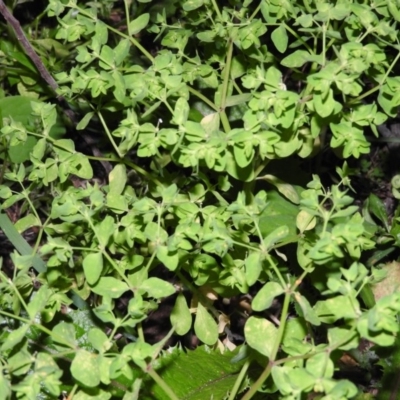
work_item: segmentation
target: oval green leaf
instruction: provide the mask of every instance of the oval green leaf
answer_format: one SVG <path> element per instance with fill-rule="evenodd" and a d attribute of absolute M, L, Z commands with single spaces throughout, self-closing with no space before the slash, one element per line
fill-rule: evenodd
<path fill-rule="evenodd" d="M 175 330 L 178 335 L 185 335 L 189 331 L 192 324 L 192 319 L 191 314 L 184 295 L 181 292 L 177 297 L 176 301 L 170 316 L 171 323 Z"/>
<path fill-rule="evenodd" d="M 252 302 L 252 309 L 255 311 L 262 311 L 268 309 L 272 305 L 274 298 L 284 293 L 284 289 L 276 282 L 269 282 L 264 285 L 262 289 L 257 293 Z"/>
<path fill-rule="evenodd" d="M 249 346 L 256 350 L 260 353 L 270 358 L 278 336 L 278 329 L 269 321 L 265 319 L 256 317 L 251 317 L 247 320 L 244 331 L 246 340 Z"/>
<path fill-rule="evenodd" d="M 218 338 L 218 329 L 217 325 L 215 321 L 208 312 L 206 308 L 200 303 L 198 305 L 196 317 L 195 321 L 194 326 L 195 333 L 199 340 L 208 345 L 212 346 L 217 342 Z"/>

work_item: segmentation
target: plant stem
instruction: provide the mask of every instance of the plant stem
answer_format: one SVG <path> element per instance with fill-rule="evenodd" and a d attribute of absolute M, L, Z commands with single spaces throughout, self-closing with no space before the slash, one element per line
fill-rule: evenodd
<path fill-rule="evenodd" d="M 228 92 L 231 68 L 232 57 L 233 53 L 233 40 L 229 38 L 228 50 L 226 58 L 226 61 L 224 69 L 224 76 L 223 80 L 221 97 L 220 102 L 220 113 L 221 121 L 225 131 L 225 133 L 229 133 L 231 129 L 230 126 L 229 121 L 227 117 L 225 109 L 226 107 L 226 100 Z"/>
<path fill-rule="evenodd" d="M 212 0 L 212 3 L 215 11 L 220 19 L 222 20 L 222 15 L 217 3 L 215 0 Z"/>
<path fill-rule="evenodd" d="M 169 397 L 172 400 L 180 400 L 169 386 L 157 373 L 150 364 L 148 368 L 146 371 L 152 378 L 162 389 Z"/>
<path fill-rule="evenodd" d="M 251 360 L 247 360 L 242 367 L 242 368 L 238 376 L 232 389 L 228 400 L 234 400 L 240 388 L 240 386 L 246 374 L 251 362 L 249 361 Z"/>
<path fill-rule="evenodd" d="M 108 138 L 114 149 L 117 155 L 122 158 L 122 155 L 121 155 L 117 145 L 114 140 L 113 136 L 112 136 L 104 119 L 100 111 L 101 110 L 96 110 L 96 114 L 97 114 L 104 128 Z"/>
<path fill-rule="evenodd" d="M 190 92 L 194 95 L 200 99 L 214 110 L 217 111 L 219 111 L 218 107 L 211 101 L 205 96 L 201 93 L 195 89 L 189 86 L 187 86 L 189 92 Z"/>

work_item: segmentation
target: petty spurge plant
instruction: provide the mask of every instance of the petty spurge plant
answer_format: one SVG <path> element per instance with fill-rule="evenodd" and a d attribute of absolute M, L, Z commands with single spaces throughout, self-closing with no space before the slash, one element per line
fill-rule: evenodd
<path fill-rule="evenodd" d="M 396 1 L 379 2 L 248 0 L 243 2 L 206 0 L 138 1 L 102 1 L 50 0 L 41 11 L 22 18 L 25 36 L 1 0 L 0 9 L 5 18 L 0 46 L 1 78 L 1 227 L 8 245 L 0 275 L 0 399 L 66 398 L 71 399 L 316 399 L 332 400 L 361 398 L 372 386 L 362 385 L 339 371 L 342 358 L 374 344 L 382 365 L 393 373 L 398 354 L 400 294 L 395 288 L 382 296 L 374 296 L 374 284 L 384 276 L 376 263 L 398 248 L 398 212 L 390 222 L 380 199 L 371 196 L 363 208 L 355 204 L 348 159 L 369 153 L 369 136 L 378 134 L 378 126 L 396 115 L 400 100 L 398 24 L 400 13 Z M 328 171 L 320 166 L 331 149 L 342 160 Z M 381 349 L 395 346 L 393 360 Z M 149 322 L 156 323 L 157 335 L 149 333 Z M 248 309 L 239 308 L 242 298 L 248 302 Z M 18 1 L 7 4 L 18 12 Z M 386 393 L 397 395 L 395 386 Z M 242 323 L 232 322 L 240 314 Z"/>

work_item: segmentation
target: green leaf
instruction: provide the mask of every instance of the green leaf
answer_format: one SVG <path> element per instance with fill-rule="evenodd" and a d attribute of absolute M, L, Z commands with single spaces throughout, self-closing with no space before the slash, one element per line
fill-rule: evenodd
<path fill-rule="evenodd" d="M 115 89 L 114 89 L 113 93 L 115 97 L 118 102 L 123 103 L 125 99 L 126 93 L 126 88 L 124 78 L 121 72 L 115 69 L 112 73 L 112 77 L 113 75 Z M 113 59 L 114 61 L 114 56 Z"/>
<path fill-rule="evenodd" d="M 352 299 L 346 296 L 339 295 L 330 299 L 322 301 L 318 301 L 315 306 L 315 312 L 319 320 L 326 323 L 333 323 L 342 318 L 354 319 L 357 318 L 360 312 L 360 308 L 357 299 Z"/>
<path fill-rule="evenodd" d="M 276 191 L 268 191 L 268 202 L 265 209 L 260 216 L 259 225 L 262 234 L 265 238 L 274 231 L 282 226 L 287 226 L 289 229 L 289 238 L 297 241 L 296 222 L 297 214 L 299 210 L 297 206 L 286 200 Z"/>
<path fill-rule="evenodd" d="M 293 339 L 297 339 L 301 343 L 307 335 L 308 333 L 307 325 L 306 321 L 302 318 L 290 318 L 286 323 L 283 337 L 282 341 L 283 345 L 292 343 Z"/>
<path fill-rule="evenodd" d="M 104 248 L 106 247 L 108 243 L 110 238 L 113 234 L 115 230 L 115 225 L 113 217 L 109 215 L 107 215 L 100 223 L 100 224 L 96 226 L 96 235 L 99 241 L 101 247 Z"/>
<path fill-rule="evenodd" d="M 245 263 L 245 272 L 246 280 L 248 285 L 251 286 L 256 283 L 262 271 L 262 256 L 261 252 L 253 252 L 246 258 Z"/>
<path fill-rule="evenodd" d="M 180 97 L 177 101 L 175 105 L 174 113 L 173 122 L 178 125 L 184 125 L 186 122 L 188 118 L 189 112 L 189 105 L 186 99 L 182 97 Z"/>
<path fill-rule="evenodd" d="M 102 296 L 108 296 L 112 298 L 119 298 L 124 293 L 129 290 L 128 285 L 124 282 L 112 277 L 101 277 L 96 285 L 91 288 L 93 292 Z"/>
<path fill-rule="evenodd" d="M 32 249 L 30 245 L 26 241 L 16 229 L 10 220 L 7 214 L 0 212 L 0 227 L 3 231 L 8 239 L 18 251 L 21 255 L 25 256 L 32 255 Z M 31 263 L 37 272 L 45 272 L 47 268 L 46 264 L 43 261 L 37 254 L 33 254 Z M 3 202 L 3 207 L 5 205 Z"/>
<path fill-rule="evenodd" d="M 58 324 L 52 329 L 52 334 L 53 332 L 52 338 L 54 342 L 64 345 L 67 345 L 71 347 L 75 347 L 76 343 L 76 332 L 75 328 L 73 324 L 62 321 Z"/>
<path fill-rule="evenodd" d="M 29 328 L 29 325 L 25 324 L 14 330 L 7 336 L 5 340 L 3 338 L 3 342 L 1 346 L 1 350 L 4 351 L 11 349 L 16 345 L 20 343 L 26 336 L 26 334 Z"/>
<path fill-rule="evenodd" d="M 4 376 L 3 371 L 4 370 L 0 369 L 0 400 L 6 400 L 10 398 L 11 398 L 11 383 L 9 379 Z"/>
<path fill-rule="evenodd" d="M 255 311 L 262 311 L 270 308 L 275 298 L 284 293 L 284 289 L 276 282 L 268 282 L 260 289 L 254 298 L 252 302 L 252 309 Z"/>
<path fill-rule="evenodd" d="M 73 377 L 79 382 L 88 387 L 96 387 L 100 384 L 99 363 L 99 356 L 91 353 L 85 350 L 79 349 L 76 354 L 72 362 L 70 370 Z"/>
<path fill-rule="evenodd" d="M 148 24 L 149 23 L 150 15 L 149 13 L 144 13 L 137 18 L 133 20 L 129 23 L 129 31 L 131 35 L 135 35 L 145 28 Z"/>
<path fill-rule="evenodd" d="M 176 346 L 159 358 L 160 367 L 157 371 L 179 399 L 195 400 L 222 399 L 227 398 L 233 387 L 244 361 L 238 362 L 233 362 L 232 359 L 238 352 L 236 349 L 235 352 L 215 350 L 211 349 L 207 346 L 199 346 L 193 351 L 188 351 Z M 147 398 L 143 397 L 144 400 L 157 399 L 167 399 L 167 398 L 161 387 L 151 380 L 147 384 L 151 393 Z M 256 367 L 256 374 L 260 374 Z"/>
<path fill-rule="evenodd" d="M 382 222 L 387 230 L 390 230 L 386 208 L 384 204 L 381 199 L 378 198 L 375 194 L 371 193 L 368 198 L 368 208 L 370 212 Z"/>
<path fill-rule="evenodd" d="M 267 236 L 263 239 L 263 247 L 268 250 L 269 250 L 277 243 L 278 243 L 287 237 L 289 233 L 289 229 L 288 226 L 284 225 L 277 228 Z"/>
<path fill-rule="evenodd" d="M 83 263 L 83 267 L 84 273 L 88 283 L 91 285 L 93 285 L 97 282 L 101 275 L 103 270 L 103 256 L 101 252 L 91 253 L 85 256 Z"/>
<path fill-rule="evenodd" d="M 123 164 L 117 164 L 110 173 L 109 176 L 110 193 L 114 195 L 118 195 L 122 193 L 125 187 L 127 181 L 126 166 Z"/>
<path fill-rule="evenodd" d="M 321 323 L 320 319 L 317 314 L 316 311 L 314 311 L 309 302 L 305 297 L 300 294 L 296 292 L 294 296 L 302 311 L 304 319 L 312 324 L 312 325 L 319 326 Z"/>
<path fill-rule="evenodd" d="M 178 267 L 179 261 L 179 257 L 178 253 L 169 251 L 167 246 L 158 246 L 156 255 L 158 260 L 164 264 L 170 271 L 174 271 Z"/>
<path fill-rule="evenodd" d="M 292 53 L 283 59 L 281 62 L 282 65 L 289 68 L 299 68 L 303 66 L 304 64 L 310 60 L 310 55 L 307 51 L 303 50 L 296 50 L 296 51 Z"/>
<path fill-rule="evenodd" d="M 288 43 L 288 37 L 287 32 L 284 26 L 285 25 L 281 25 L 275 29 L 272 33 L 271 38 L 276 48 L 280 53 L 284 53 L 286 51 Z"/>
<path fill-rule="evenodd" d="M 170 318 L 172 326 L 175 328 L 175 332 L 179 335 L 184 335 L 190 330 L 192 323 L 192 318 L 186 299 L 182 293 L 179 293 L 176 299 L 175 304 L 172 310 Z"/>
<path fill-rule="evenodd" d="M 199 340 L 208 345 L 212 346 L 217 342 L 218 338 L 218 327 L 215 321 L 204 306 L 199 302 L 198 304 L 196 316 L 194 325 L 194 329 L 195 333 Z"/>
<path fill-rule="evenodd" d="M 97 41 L 100 45 L 106 44 L 108 39 L 108 29 L 106 24 L 100 20 L 97 20 L 95 26 L 95 37 Z"/>
<path fill-rule="evenodd" d="M 27 311 L 29 315 L 29 316 L 32 320 L 36 317 L 39 312 L 43 311 L 50 297 L 53 293 L 53 291 L 46 285 L 42 285 L 39 290 L 35 293 L 34 293 L 33 297 L 30 301 L 27 306 Z"/>
<path fill-rule="evenodd" d="M 268 174 L 257 178 L 259 180 L 264 180 L 266 181 L 277 188 L 280 193 L 293 203 L 295 204 L 299 204 L 300 202 L 300 198 L 298 193 L 294 186 L 283 181 L 277 177 L 273 175 Z"/>
<path fill-rule="evenodd" d="M 105 333 L 101 330 L 98 328 L 93 328 L 89 331 L 88 336 L 88 340 L 91 344 L 99 353 L 103 353 L 110 349 L 112 345 L 112 344 Z"/>
<path fill-rule="evenodd" d="M 188 11 L 192 11 L 197 9 L 203 5 L 204 4 L 204 0 L 187 0 L 182 6 L 183 10 Z"/>
<path fill-rule="evenodd" d="M 139 288 L 141 292 L 145 292 L 151 297 L 158 299 L 169 296 L 177 292 L 172 284 L 159 278 L 152 277 L 147 279 L 141 284 Z"/>
<path fill-rule="evenodd" d="M 246 322 L 244 330 L 246 340 L 249 346 L 256 350 L 260 353 L 270 358 L 272 356 L 272 352 L 277 343 L 276 343 L 278 336 L 278 330 L 273 324 L 273 323 L 263 318 L 255 317 L 251 316 Z"/>

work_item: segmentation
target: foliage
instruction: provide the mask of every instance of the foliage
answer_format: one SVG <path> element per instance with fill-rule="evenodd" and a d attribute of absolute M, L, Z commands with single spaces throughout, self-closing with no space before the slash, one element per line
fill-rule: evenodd
<path fill-rule="evenodd" d="M 249 399 L 259 390 L 274 399 L 299 399 L 310 393 L 324 400 L 352 399 L 361 391 L 352 381 L 335 377 L 339 358 L 366 339 L 381 347 L 396 345 L 400 296 L 397 291 L 375 301 L 370 288 L 380 273 L 365 255 L 381 258 L 379 252 L 398 247 L 398 218 L 390 223 L 380 200 L 371 196 L 363 210 L 353 204 L 349 164 L 336 168 L 336 183 L 324 185 L 317 168 L 310 174 L 300 172 L 299 160 L 323 157 L 328 147 L 345 159 L 369 153 L 368 129 L 378 136 L 377 126 L 396 115 L 400 101 L 396 23 L 400 15 L 393 0 L 373 5 L 344 2 L 231 1 L 219 6 L 214 0 L 128 1 L 78 2 L 74 0 L 50 0 L 46 11 L 25 27 L 31 42 L 59 86 L 63 109 L 50 102 L 50 91 L 28 57 L 9 35 L 0 45 L 3 66 L 1 100 L 2 210 L 18 206 L 23 214 L 14 227 L 20 233 L 32 228 L 40 231 L 33 256 L 4 214 L 0 225 L 17 250 L 12 256 L 15 269 L 1 271 L 0 398 L 55 398 L 64 393 L 71 399 L 146 398 L 150 377 L 156 386 L 152 392 L 158 399 L 196 398 L 206 379 L 219 384 L 207 387 L 210 398 Z M 162 349 L 171 335 L 186 336 L 192 331 L 203 344 L 222 350 L 226 317 L 218 307 L 217 298 L 228 298 L 255 293 L 244 330 L 245 344 L 241 345 L 231 366 L 225 361 L 235 355 L 214 353 L 208 362 L 203 347 L 187 355 L 177 348 L 170 354 Z M 142 326 L 167 297 L 174 296 L 170 331 L 163 340 L 150 345 Z M 103 154 L 92 156 L 81 152 L 69 134 L 78 115 L 77 133 L 94 137 Z M 198 381 L 174 386 L 175 377 L 204 368 Z M 96 160 L 109 170 L 106 182 L 99 180 L 94 170 Z M 272 305 L 279 304 L 278 318 L 270 318 Z M 169 364 L 175 353 L 182 355 Z M 45 15 L 57 24 L 47 23 Z M 121 310 L 121 298 L 127 299 Z"/>

